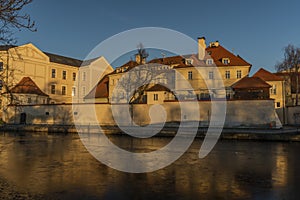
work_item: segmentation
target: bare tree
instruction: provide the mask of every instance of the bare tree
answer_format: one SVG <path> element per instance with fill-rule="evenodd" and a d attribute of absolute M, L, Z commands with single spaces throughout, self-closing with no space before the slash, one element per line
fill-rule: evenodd
<path fill-rule="evenodd" d="M 146 59 L 149 55 L 149 54 L 144 47 L 142 43 L 139 43 L 137 46 L 137 51 L 138 51 L 137 55 L 139 56 L 139 63 L 137 64 L 145 64 L 142 62 L 146 61 Z"/>
<path fill-rule="evenodd" d="M 137 67 L 130 70 L 131 71 L 126 72 L 127 74 L 120 79 L 119 83 L 119 87 L 123 89 L 124 93 L 124 97 L 126 98 L 127 103 L 140 103 L 144 102 L 145 92 L 146 91 L 155 84 L 165 84 L 167 81 L 167 73 L 170 73 L 170 71 L 166 72 L 166 70 L 158 69 L 163 65 L 158 64 L 154 64 L 153 63 L 149 64 L 146 64 L 137 66 Z"/>
<path fill-rule="evenodd" d="M 291 44 L 284 48 L 284 58 L 282 62 L 278 63 L 277 63 L 275 67 L 278 72 L 286 72 L 289 74 L 291 91 L 295 90 L 296 94 L 296 105 L 298 105 L 299 85 L 299 77 L 300 57 L 300 48 L 296 47 L 295 46 Z M 295 81 L 293 81 L 293 77 L 295 77 Z"/>
<path fill-rule="evenodd" d="M 35 22 L 31 20 L 31 19 L 30 15 L 26 14 L 22 14 L 21 11 L 23 7 L 31 3 L 33 1 L 31 0 L 0 0 L 0 41 L 1 43 L 12 44 L 16 42 L 15 38 L 13 36 L 13 31 L 17 29 L 18 30 L 26 29 L 32 31 L 36 31 L 35 24 Z"/>

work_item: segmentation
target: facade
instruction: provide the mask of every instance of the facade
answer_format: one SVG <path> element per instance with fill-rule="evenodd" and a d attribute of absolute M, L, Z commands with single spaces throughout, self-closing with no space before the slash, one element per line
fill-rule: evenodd
<path fill-rule="evenodd" d="M 73 91 L 77 91 L 77 93 L 73 94 L 74 100 L 74 102 L 82 102 L 84 101 L 84 97 L 93 89 L 98 80 L 103 78 L 106 74 L 113 72 L 113 68 L 111 66 L 106 60 L 105 58 L 101 56 L 101 57 L 94 59 L 88 60 L 83 62 L 78 72 L 78 78 L 74 87 Z"/>
<path fill-rule="evenodd" d="M 284 85 L 283 85 L 285 92 L 285 105 L 288 106 L 295 106 L 296 104 L 296 98 L 297 84 L 300 85 L 300 74 L 299 72 L 297 73 L 293 71 L 281 71 L 274 74 L 280 77 L 284 80 Z M 300 88 L 297 89 L 299 89 L 298 94 L 298 105 L 300 101 Z M 298 79 L 298 83 L 297 82 Z M 297 77 L 298 75 L 298 78 Z"/>
<path fill-rule="evenodd" d="M 123 65 L 117 68 L 111 73 L 107 74 L 107 76 L 99 81 L 97 85 L 85 98 L 86 102 L 93 98 L 97 102 L 102 102 L 113 103 L 116 98 L 118 103 L 131 102 L 126 95 L 133 91 L 130 87 L 135 87 L 135 85 L 125 85 L 131 82 L 135 83 L 137 89 L 143 84 L 149 86 L 149 88 L 143 88 L 144 91 L 157 84 L 167 87 L 174 95 L 168 96 L 166 100 L 175 100 L 177 97 L 183 100 L 189 100 L 193 99 L 204 100 L 212 98 L 229 98 L 233 96 L 231 85 L 249 75 L 251 65 L 239 56 L 232 53 L 226 49 L 217 42 L 212 42 L 207 48 L 205 38 L 198 38 L 198 54 L 182 55 L 154 59 L 147 62 L 138 62 L 141 60 L 137 56 L 135 61 L 130 61 Z M 143 94 L 142 99 L 147 99 L 148 103 L 153 103 L 152 97 L 147 98 L 147 92 L 142 92 L 139 94 L 134 94 L 136 99 Z M 118 91 L 113 94 L 114 89 L 118 85 L 130 91 Z M 151 79 L 151 84 L 145 81 L 145 77 Z M 146 76 L 136 76 L 140 72 Z M 138 68 L 142 69 L 134 72 L 131 72 Z M 128 100 L 120 101 L 120 97 Z"/>
<path fill-rule="evenodd" d="M 42 51 L 32 44 L 29 43 L 21 46 L 0 46 L 0 87 L 2 95 L 1 100 L 2 110 L 10 103 L 26 104 L 29 102 L 19 98 L 6 98 L 8 93 L 20 96 L 21 94 L 8 92 L 13 88 L 21 83 L 24 77 L 30 77 L 30 82 L 36 85 L 37 88 L 46 95 L 48 95 L 47 100 L 39 101 L 36 104 L 51 104 L 72 103 L 73 98 L 79 99 L 86 95 L 86 94 L 93 86 L 87 81 L 94 81 L 92 80 L 100 77 L 93 77 L 94 71 L 100 69 L 107 69 L 102 72 L 102 78 L 104 74 L 112 71 L 111 67 L 103 57 L 90 60 L 84 62 L 80 60 L 49 53 Z M 80 81 L 80 80 L 85 72 L 85 81 Z M 85 87 L 86 93 L 83 93 L 82 88 Z M 16 99 L 21 100 L 16 103 Z M 82 72 L 79 70 L 82 66 Z M 10 100 L 15 99 L 14 102 Z M 82 87 L 78 87 L 82 84 Z"/>
<path fill-rule="evenodd" d="M 258 77 L 260 78 L 270 85 L 271 85 L 270 92 L 270 98 L 274 99 L 275 107 L 276 108 L 281 108 L 285 106 L 285 87 L 284 80 L 283 78 L 272 73 L 262 68 L 261 68 L 252 76 L 254 77 Z"/>
<path fill-rule="evenodd" d="M 208 97 L 215 98 L 224 97 L 225 95 L 230 98 L 232 95 L 231 85 L 244 77 L 248 76 L 251 68 L 251 65 L 239 56 L 232 53 L 220 45 L 219 41 L 210 43 L 208 47 L 207 47 L 205 42 L 205 38 L 199 38 L 198 41 L 199 49 L 203 48 L 206 50 L 203 59 L 198 55 L 193 55 L 185 59 L 185 63 L 182 63 L 174 68 L 181 74 L 176 77 L 176 90 L 181 93 L 186 93 L 190 87 L 187 85 L 191 85 L 197 96 L 199 100 L 203 99 L 207 99 Z M 209 92 L 207 86 L 211 87 Z M 222 87 L 225 87 L 226 94 L 223 93 L 225 89 Z M 184 81 L 188 79 L 188 83 Z"/>
<path fill-rule="evenodd" d="M 43 92 L 32 80 L 30 77 L 23 77 L 19 83 L 13 87 L 10 91 L 11 94 L 6 94 L 9 96 L 11 95 L 12 100 L 12 104 L 27 105 L 46 104 L 48 104 L 50 99 L 48 95 Z"/>
<path fill-rule="evenodd" d="M 270 88 L 272 87 L 260 78 L 258 77 L 244 77 L 239 81 L 232 85 L 232 86 L 234 93 L 234 99 L 239 100 L 265 100 L 270 99 L 269 87 Z"/>

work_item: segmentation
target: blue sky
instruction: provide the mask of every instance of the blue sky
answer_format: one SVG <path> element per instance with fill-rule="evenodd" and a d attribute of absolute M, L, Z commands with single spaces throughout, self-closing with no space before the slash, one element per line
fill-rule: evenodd
<path fill-rule="evenodd" d="M 183 33 L 195 39 L 201 36 L 205 36 L 208 42 L 218 40 L 226 48 L 241 56 L 253 65 L 252 74 L 261 67 L 274 71 L 274 66 L 276 62 L 281 60 L 283 56 L 283 48 L 289 44 L 293 44 L 300 47 L 300 20 L 299 1 L 256 0 L 246 1 L 242 0 L 188 1 L 166 1 L 157 0 L 145 1 L 141 0 L 137 1 L 94 0 L 86 1 L 36 0 L 24 9 L 36 22 L 38 31 L 33 33 L 28 31 L 17 32 L 18 44 L 31 42 L 44 51 L 72 57 L 82 59 L 100 42 L 120 32 L 139 27 L 160 27 L 169 28 Z"/>

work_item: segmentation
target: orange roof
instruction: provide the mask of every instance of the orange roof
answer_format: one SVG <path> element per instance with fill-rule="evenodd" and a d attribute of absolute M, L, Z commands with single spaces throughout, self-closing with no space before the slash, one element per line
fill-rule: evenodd
<path fill-rule="evenodd" d="M 23 77 L 20 82 L 11 89 L 11 93 L 29 94 L 34 94 L 44 96 L 50 96 L 46 94 L 35 84 L 35 82 L 29 77 Z"/>
<path fill-rule="evenodd" d="M 252 76 L 254 77 L 258 77 L 265 81 L 283 81 L 283 78 L 276 75 L 262 68 L 261 68 Z"/>
<path fill-rule="evenodd" d="M 112 74 L 113 74 L 117 73 L 117 71 L 118 69 L 126 67 L 128 68 L 124 71 L 126 72 L 139 65 L 141 64 L 139 64 L 135 61 L 129 60 L 131 61 L 129 61 L 121 66 L 116 68 L 113 72 L 109 73 Z M 121 72 L 118 72 L 118 74 L 119 73 Z M 124 72 L 123 70 L 122 72 Z"/>
<path fill-rule="evenodd" d="M 272 86 L 270 85 L 260 78 L 258 77 L 245 77 L 240 80 L 232 85 L 231 87 L 234 89 L 239 89 L 256 88 L 269 88 Z"/>
<path fill-rule="evenodd" d="M 224 46 L 218 45 L 220 46 L 207 47 L 206 50 L 206 54 L 205 59 L 211 58 L 214 60 L 214 64 L 217 66 L 251 66 L 251 64 L 246 61 L 238 55 L 235 55 L 223 47 Z M 176 68 L 183 67 L 191 67 L 185 63 L 185 58 L 192 58 L 194 59 L 198 57 L 194 55 L 186 56 L 180 56 L 178 55 L 176 56 L 167 57 L 163 58 L 159 58 L 151 60 L 149 63 L 156 63 L 168 65 L 175 64 L 177 64 Z M 229 64 L 224 64 L 222 61 L 223 58 L 229 58 L 230 61 Z M 205 63 L 201 62 L 200 63 L 198 59 L 198 64 L 203 65 L 205 65 Z"/>
<path fill-rule="evenodd" d="M 176 55 L 178 56 L 174 56 L 162 58 L 157 58 L 150 61 L 148 62 L 151 63 L 157 63 L 166 65 L 177 64 L 185 64 L 185 60 L 183 56 L 182 56 Z"/>
<path fill-rule="evenodd" d="M 207 53 L 209 54 L 214 61 L 214 63 L 218 66 L 247 66 L 251 65 L 238 55 L 237 56 L 232 53 L 223 47 L 223 46 L 220 45 L 216 47 L 210 47 L 206 48 Z M 228 58 L 230 59 L 230 63 L 228 64 L 227 65 L 222 63 L 222 58 Z"/>
<path fill-rule="evenodd" d="M 109 94 L 108 83 L 109 79 L 107 75 L 105 75 L 98 83 L 84 98 L 84 99 L 101 98 L 107 98 Z"/>
<path fill-rule="evenodd" d="M 170 89 L 163 85 L 157 84 L 156 84 L 154 85 L 148 89 L 145 90 L 148 91 L 168 91 L 169 93 Z"/>

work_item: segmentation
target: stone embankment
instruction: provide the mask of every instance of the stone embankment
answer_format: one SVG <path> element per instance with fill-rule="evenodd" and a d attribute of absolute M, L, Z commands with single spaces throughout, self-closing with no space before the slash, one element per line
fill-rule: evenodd
<path fill-rule="evenodd" d="M 284 127 L 280 129 L 271 128 L 255 127 L 238 127 L 234 128 L 223 128 L 221 133 L 220 139 L 250 140 L 273 141 L 291 141 L 300 142 L 300 128 L 294 127 Z M 76 126 L 68 125 L 5 125 L 0 127 L 0 131 L 15 132 L 36 132 L 59 133 L 63 133 L 61 134 L 84 132 L 82 133 L 99 133 L 99 126 L 87 125 Z M 176 134 L 179 126 L 175 124 L 167 125 L 158 133 L 154 136 L 161 137 L 174 137 Z M 116 126 L 101 126 L 101 131 L 106 134 L 117 135 L 122 135 L 127 134 L 118 127 Z M 207 132 L 207 128 L 200 127 L 202 128 L 198 128 L 196 137 L 200 138 L 204 138 Z M 189 135 L 194 133 L 195 128 L 191 127 L 185 127 L 182 136 Z M 136 128 L 128 128 L 134 131 L 138 131 L 138 127 Z M 214 129 L 212 129 L 212 133 L 214 133 Z"/>

